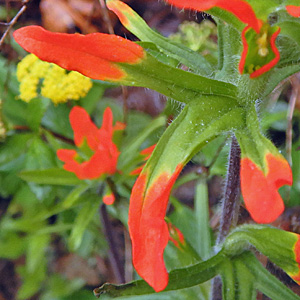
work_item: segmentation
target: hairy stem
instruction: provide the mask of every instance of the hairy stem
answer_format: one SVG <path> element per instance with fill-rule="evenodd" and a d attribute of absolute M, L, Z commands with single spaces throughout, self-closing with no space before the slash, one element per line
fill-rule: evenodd
<path fill-rule="evenodd" d="M 223 200 L 222 207 L 222 215 L 221 215 L 219 231 L 217 239 L 217 245 L 223 242 L 225 238 L 229 233 L 231 229 L 235 227 L 237 223 L 240 205 L 240 148 L 237 141 L 235 137 L 232 137 L 231 148 L 229 158 L 229 164 L 227 172 L 226 182 Z M 213 280 L 212 287 L 212 295 L 211 299 L 216 300 L 222 300 L 222 286 L 221 279 L 218 277 Z"/>

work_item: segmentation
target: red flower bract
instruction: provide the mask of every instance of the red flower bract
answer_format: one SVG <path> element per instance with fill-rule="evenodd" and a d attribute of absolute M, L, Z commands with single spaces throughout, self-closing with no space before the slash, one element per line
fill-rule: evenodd
<path fill-rule="evenodd" d="M 300 17 L 300 6 L 291 5 L 287 5 L 286 8 L 287 11 L 291 16 L 296 17 Z"/>
<path fill-rule="evenodd" d="M 293 250 L 295 255 L 295 260 L 298 265 L 299 272 L 296 274 L 289 274 L 293 280 L 297 282 L 300 286 L 300 237 L 298 234 L 297 237 L 297 242 L 296 242 Z"/>
<path fill-rule="evenodd" d="M 80 163 L 75 159 L 78 155 L 75 150 L 59 149 L 57 153 L 59 159 L 65 162 L 64 169 L 75 173 L 79 179 L 94 179 L 100 177 L 104 174 L 114 174 L 116 171 L 117 162 L 119 154 L 120 154 L 112 139 L 114 130 L 112 122 L 113 122 L 113 116 L 110 108 L 106 108 L 103 117 L 102 127 L 99 130 L 91 120 L 87 112 L 82 107 L 76 106 L 70 111 L 70 120 L 74 133 L 74 140 L 77 147 L 82 147 L 85 141 L 93 154 L 89 160 L 81 163 Z"/>
<path fill-rule="evenodd" d="M 168 285 L 168 274 L 166 270 L 163 258 L 163 253 L 169 239 L 169 233 L 167 224 L 164 220 L 166 212 L 169 195 L 172 187 L 182 168 L 179 164 L 173 174 L 165 173 L 161 174 L 151 182 L 151 186 L 146 187 L 149 179 L 146 168 L 142 172 L 138 178 L 133 188 L 130 200 L 129 215 L 128 221 L 130 234 L 132 242 L 133 256 L 133 263 L 136 270 L 142 278 L 152 286 L 156 292 L 163 290 Z"/>
<path fill-rule="evenodd" d="M 249 25 L 251 27 L 257 32 L 259 32 L 260 26 L 260 22 L 257 18 L 251 6 L 246 1 L 240 0 L 184 0 L 186 1 L 178 0 L 165 0 L 169 3 L 177 7 L 182 8 L 194 9 L 200 11 L 205 11 L 210 9 L 214 7 L 218 7 L 232 13 L 244 23 Z"/>
<path fill-rule="evenodd" d="M 277 190 L 282 186 L 286 184 L 288 185 L 292 185 L 292 173 L 289 164 L 280 156 L 275 156 L 269 152 L 265 157 L 267 166 L 267 175 L 250 159 L 247 157 L 241 159 L 241 189 L 246 207 L 254 221 L 261 223 L 269 223 L 275 221 L 284 210 L 284 204 Z"/>
<path fill-rule="evenodd" d="M 54 33 L 46 30 L 38 26 L 29 26 L 18 29 L 14 33 L 14 38 L 25 50 L 34 54 L 44 61 L 55 63 L 68 70 L 77 71 L 90 78 L 102 80 L 119 80 L 127 75 L 116 63 L 126 63 L 131 64 L 138 63 L 140 59 L 144 57 L 144 51 L 142 47 L 119 36 L 100 33 L 94 33 L 86 35 L 76 34 Z"/>

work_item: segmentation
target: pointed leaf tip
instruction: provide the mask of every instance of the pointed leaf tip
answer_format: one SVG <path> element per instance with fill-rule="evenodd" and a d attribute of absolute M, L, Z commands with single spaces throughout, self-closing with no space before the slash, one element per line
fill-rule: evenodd
<path fill-rule="evenodd" d="M 116 63 L 125 63 L 132 64 L 137 63 L 144 57 L 145 53 L 142 47 L 134 43 L 119 36 L 100 33 L 94 33 L 86 35 L 78 34 L 74 34 L 56 33 L 50 32 L 39 26 L 29 26 L 18 29 L 14 33 L 14 37 L 17 43 L 27 51 L 34 54 L 44 61 L 55 63 L 65 69 L 77 71 L 90 78 L 102 80 L 119 80 L 127 75 Z"/>

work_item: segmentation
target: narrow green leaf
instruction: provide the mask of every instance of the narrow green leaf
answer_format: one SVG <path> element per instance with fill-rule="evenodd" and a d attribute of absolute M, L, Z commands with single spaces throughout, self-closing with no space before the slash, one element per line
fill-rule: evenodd
<path fill-rule="evenodd" d="M 251 273 L 246 266 L 243 261 L 244 256 L 242 256 L 242 258 L 239 257 L 233 260 L 235 271 L 236 269 L 235 275 L 236 287 L 237 299 L 240 300 L 255 300 L 256 298 L 257 293 L 256 288 L 254 285 L 255 278 L 254 274 Z"/>
<path fill-rule="evenodd" d="M 26 267 L 28 272 L 30 273 L 34 273 L 36 269 L 38 269 L 40 264 L 45 258 L 45 254 L 46 248 L 48 245 L 50 241 L 50 235 L 48 234 L 41 234 L 37 235 L 35 234 L 31 236 L 30 235 L 28 242 L 27 252 L 26 259 Z"/>
<path fill-rule="evenodd" d="M 279 280 L 274 276 L 267 271 L 255 257 L 253 254 L 248 252 L 244 254 L 244 259 L 242 260 L 252 274 L 255 278 L 255 287 L 273 300 L 300 300 L 300 297 L 293 292 L 292 290 L 287 287 Z"/>
<path fill-rule="evenodd" d="M 212 251 L 211 242 L 211 236 L 209 222 L 209 217 L 208 194 L 208 190 L 206 181 L 199 180 L 196 186 L 195 199 L 196 231 L 198 235 L 198 240 L 199 242 L 197 247 L 199 250 L 201 258 L 204 260 L 211 256 Z"/>
<path fill-rule="evenodd" d="M 78 179 L 75 174 L 64 170 L 59 168 L 50 168 L 52 169 L 39 170 L 35 170 L 23 171 L 19 173 L 19 177 L 24 180 L 30 182 L 32 182 L 40 184 L 55 185 L 77 185 L 81 183 L 81 180 Z"/>
<path fill-rule="evenodd" d="M 84 232 L 89 224 L 93 218 L 96 212 L 99 207 L 100 197 L 99 198 L 94 196 L 89 202 L 84 204 L 82 208 L 80 210 L 74 222 L 74 225 L 69 239 L 68 244 L 71 250 L 73 251 L 79 248 L 80 245 L 83 237 Z"/>
<path fill-rule="evenodd" d="M 225 259 L 222 264 L 221 271 L 222 285 L 222 289 L 223 299 L 226 300 L 230 300 L 237 299 L 236 296 L 236 280 L 234 272 L 235 272 L 233 264 L 231 260 L 227 259 Z"/>
<path fill-rule="evenodd" d="M 131 86 L 140 86 L 150 88 L 176 100 L 184 103 L 188 103 L 202 95 L 226 96 L 236 98 L 237 90 L 236 86 L 230 83 L 209 78 L 176 68 L 170 66 L 162 63 L 147 52 L 147 57 L 137 64 L 120 64 L 123 69 L 125 70 L 128 75 L 122 82 L 123 84 Z"/>
<path fill-rule="evenodd" d="M 89 189 L 90 185 L 83 183 L 82 184 L 74 188 L 63 201 L 61 204 L 62 208 L 65 209 L 71 208 L 74 204 L 79 198 L 83 193 Z"/>
<path fill-rule="evenodd" d="M 132 160 L 136 159 L 138 153 L 142 144 L 150 134 L 159 128 L 165 125 L 166 120 L 164 116 L 160 116 L 152 121 L 149 125 L 136 136 L 132 137 L 130 140 L 126 141 L 125 145 L 122 148 L 120 156 L 118 162 L 118 169 L 121 170 L 125 170 L 131 167 Z"/>
<path fill-rule="evenodd" d="M 181 289 L 194 286 L 204 282 L 214 277 L 218 273 L 220 266 L 224 258 L 221 252 L 217 254 L 217 255 L 208 260 L 186 268 L 178 269 L 171 271 L 169 275 L 169 283 L 165 290 L 162 293 L 164 292 Z M 96 296 L 100 297 L 100 299 L 110 299 L 124 296 L 139 295 L 146 295 L 156 293 L 143 279 L 122 285 L 105 284 L 99 288 L 95 289 L 94 292 Z"/>

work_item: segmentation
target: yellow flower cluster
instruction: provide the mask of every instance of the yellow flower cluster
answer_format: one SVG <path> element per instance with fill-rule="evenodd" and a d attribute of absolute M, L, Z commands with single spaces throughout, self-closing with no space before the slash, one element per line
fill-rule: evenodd
<path fill-rule="evenodd" d="M 54 64 L 45 62 L 40 60 L 33 54 L 29 54 L 17 65 L 17 77 L 20 84 L 20 94 L 19 98 L 24 101 L 28 102 L 39 95 L 39 94 L 52 100 L 55 104 L 67 102 L 69 100 L 77 100 L 86 95 L 92 86 L 92 80 L 75 71 L 68 72 L 64 69 Z"/>

